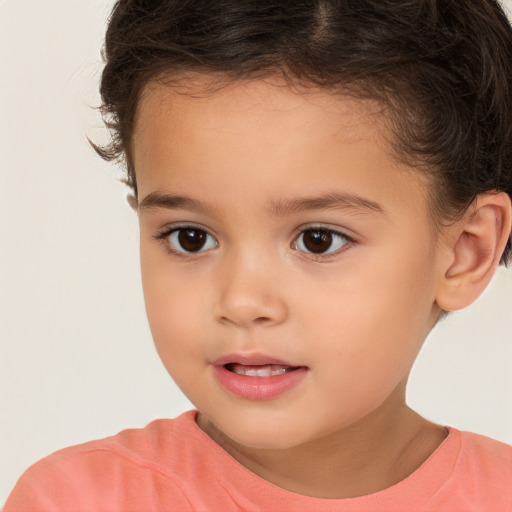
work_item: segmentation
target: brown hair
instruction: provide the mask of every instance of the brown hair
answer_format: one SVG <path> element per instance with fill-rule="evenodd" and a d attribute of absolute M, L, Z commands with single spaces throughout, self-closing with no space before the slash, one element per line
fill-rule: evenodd
<path fill-rule="evenodd" d="M 391 112 L 396 148 L 402 158 L 431 176 L 431 205 L 435 219 L 454 220 L 463 213 L 480 192 L 503 191 L 512 196 L 512 30 L 503 10 L 496 0 L 229 0 L 121 0 L 116 2 L 109 21 L 104 51 L 105 66 L 101 80 L 102 112 L 112 135 L 111 144 L 94 148 L 104 159 L 122 161 L 126 166 L 126 182 L 137 195 L 136 175 L 131 156 L 131 144 L 140 94 L 148 82 L 163 77 L 171 84 L 192 71 L 224 78 L 226 82 L 281 74 L 288 81 L 378 100 Z M 512 260 L 510 237 L 501 263 Z"/>

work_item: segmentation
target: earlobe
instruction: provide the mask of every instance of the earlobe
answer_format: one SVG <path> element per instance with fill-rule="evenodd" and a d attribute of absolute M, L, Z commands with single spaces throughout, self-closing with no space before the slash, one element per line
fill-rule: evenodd
<path fill-rule="evenodd" d="M 126 198 L 128 203 L 131 208 L 136 212 L 138 211 L 138 203 L 137 199 L 134 194 L 130 193 L 126 196 Z"/>
<path fill-rule="evenodd" d="M 450 241 L 445 243 L 448 253 L 436 299 L 437 306 L 446 311 L 453 311 L 466 307 L 475 301 L 488 285 L 496 270 L 512 229 L 512 208 L 509 196 L 505 192 L 499 193 L 486 193 L 478 195 L 462 219 L 448 229 Z"/>

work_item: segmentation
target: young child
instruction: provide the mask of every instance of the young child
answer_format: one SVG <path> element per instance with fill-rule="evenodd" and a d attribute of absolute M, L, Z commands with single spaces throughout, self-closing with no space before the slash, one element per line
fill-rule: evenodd
<path fill-rule="evenodd" d="M 124 160 L 140 225 L 142 277 L 148 318 L 159 355 L 178 385 L 197 408 L 173 420 L 156 420 L 143 429 L 126 430 L 112 437 L 64 449 L 35 464 L 20 478 L 3 512 L 98 511 L 512 511 L 512 447 L 482 436 L 431 423 L 406 406 L 405 389 L 411 367 L 429 331 L 445 314 L 468 306 L 483 292 L 499 264 L 510 260 L 512 219 L 512 31 L 502 10 L 494 0 L 358 0 L 223 0 L 121 0 L 115 4 L 106 36 L 105 66 L 101 86 L 104 114 L 113 135 L 111 146 L 96 148 L 103 158 Z"/>

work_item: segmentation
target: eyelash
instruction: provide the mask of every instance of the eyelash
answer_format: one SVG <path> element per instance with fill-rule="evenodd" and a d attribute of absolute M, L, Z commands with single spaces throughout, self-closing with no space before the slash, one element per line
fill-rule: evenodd
<path fill-rule="evenodd" d="M 174 233 L 179 233 L 180 231 L 189 229 L 203 232 L 208 236 L 214 239 L 214 237 L 205 229 L 199 226 L 191 224 L 184 224 L 182 225 L 174 225 L 170 227 L 165 228 L 159 233 L 153 237 L 163 243 L 165 247 L 170 254 L 175 255 L 179 257 L 193 257 L 206 251 L 200 250 L 195 252 L 191 251 L 192 252 L 180 251 L 173 248 L 168 238 Z M 218 241 L 217 244 L 218 247 Z"/>
<path fill-rule="evenodd" d="M 306 227 L 301 227 L 296 234 L 292 243 L 293 247 L 303 254 L 307 254 L 309 258 L 326 261 L 337 257 L 340 253 L 345 251 L 346 247 L 354 244 L 354 239 L 342 232 L 322 225 L 311 225 Z M 319 231 L 327 233 L 333 237 L 337 237 L 344 240 L 343 245 L 334 251 L 315 254 L 316 253 L 303 251 L 296 247 L 301 236 L 302 235 L 309 231 Z M 335 243 L 332 239 L 331 245 Z"/>
<path fill-rule="evenodd" d="M 328 260 L 335 257 L 348 246 L 354 244 L 354 239 L 344 233 L 323 225 L 314 224 L 306 227 L 302 227 L 296 232 L 291 246 L 311 258 L 317 260 Z M 316 254 L 312 252 L 302 251 L 296 247 L 300 236 L 309 231 L 315 231 L 315 230 L 330 234 L 334 237 L 342 238 L 345 242 L 340 248 L 332 252 Z M 200 231 L 204 233 L 215 240 L 213 236 L 204 228 L 191 224 L 186 224 L 182 225 L 176 225 L 166 228 L 162 231 L 153 237 L 163 243 L 168 253 L 174 256 L 186 259 L 191 259 L 211 249 L 186 252 L 174 249 L 170 243 L 169 238 L 173 233 L 177 233 L 183 230 L 190 229 Z M 216 248 L 219 243 L 216 241 Z"/>

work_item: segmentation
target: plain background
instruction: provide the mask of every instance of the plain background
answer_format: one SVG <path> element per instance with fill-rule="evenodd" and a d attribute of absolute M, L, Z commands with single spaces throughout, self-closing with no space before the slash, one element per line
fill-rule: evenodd
<path fill-rule="evenodd" d="M 145 317 L 138 264 L 138 238 L 136 217 L 126 204 L 126 191 L 118 180 L 120 171 L 100 160 L 87 143 L 86 135 L 98 141 L 106 140 L 99 115 L 92 107 L 99 104 L 97 88 L 101 66 L 100 52 L 106 19 L 113 3 L 109 0 L 0 0 L 0 186 L 0 505 L 19 476 L 32 462 L 62 447 L 116 433 L 123 428 L 143 426 L 156 417 L 173 417 L 191 407 L 163 368 L 154 349 Z M 490 287 L 475 305 L 443 322 L 429 337 L 414 368 L 408 392 L 409 403 L 428 419 L 488 435 L 512 444 L 512 272 L 501 269 Z"/>

